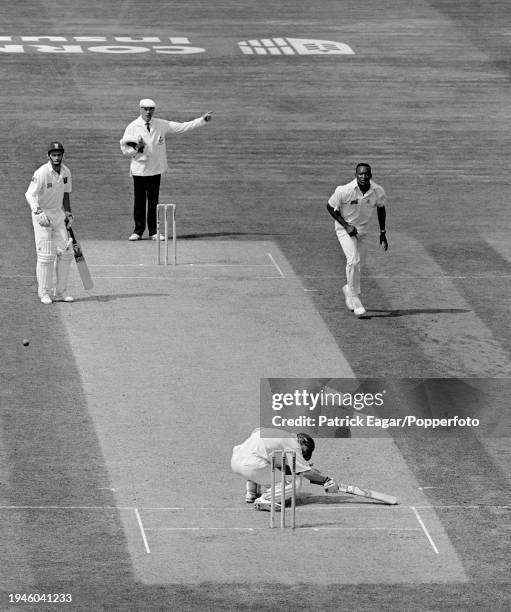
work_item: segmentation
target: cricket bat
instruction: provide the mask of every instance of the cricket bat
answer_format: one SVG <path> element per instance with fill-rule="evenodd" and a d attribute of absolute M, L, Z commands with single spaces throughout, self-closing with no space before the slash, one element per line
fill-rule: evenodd
<path fill-rule="evenodd" d="M 340 492 L 368 498 L 383 502 L 384 503 L 390 505 L 394 505 L 398 504 L 397 498 L 393 496 L 368 489 L 363 489 L 358 487 L 358 486 L 339 483 L 339 490 Z"/>
<path fill-rule="evenodd" d="M 72 227 L 68 226 L 67 229 L 72 241 L 73 248 L 75 261 L 82 281 L 83 287 L 87 290 L 92 289 L 94 285 L 89 269 L 86 262 L 80 245 L 77 241 L 74 234 Z"/>

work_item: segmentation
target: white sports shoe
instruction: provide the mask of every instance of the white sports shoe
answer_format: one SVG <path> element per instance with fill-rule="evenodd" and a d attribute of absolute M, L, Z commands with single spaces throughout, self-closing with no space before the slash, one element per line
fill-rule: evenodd
<path fill-rule="evenodd" d="M 349 287 L 347 284 L 342 287 L 343 295 L 344 293 L 346 307 L 347 307 L 352 313 L 354 309 L 350 289 L 349 291 Z"/>
<path fill-rule="evenodd" d="M 354 310 L 354 314 L 357 316 L 361 316 L 365 314 L 366 310 L 357 295 L 352 297 L 352 302 Z"/>
<path fill-rule="evenodd" d="M 254 504 L 254 509 L 260 511 L 266 511 L 270 512 L 271 510 L 271 503 L 270 501 L 262 500 L 256 500 Z M 275 509 L 276 513 L 281 511 L 281 507 L 280 503 L 275 502 Z"/>
<path fill-rule="evenodd" d="M 66 294 L 55 294 L 53 299 L 55 300 L 53 301 L 58 301 L 70 303 L 75 301 L 73 297 Z"/>
<path fill-rule="evenodd" d="M 158 240 L 158 234 L 155 234 L 150 236 L 150 239 L 156 241 Z M 165 239 L 164 235 L 162 234 L 160 234 L 160 241 L 164 241 Z"/>
<path fill-rule="evenodd" d="M 48 305 L 52 303 L 52 299 L 51 298 L 48 294 L 44 294 L 41 298 L 41 303 Z"/>
<path fill-rule="evenodd" d="M 127 239 L 130 241 L 134 241 L 141 240 L 142 238 L 139 234 L 135 233 L 134 233 Z"/>

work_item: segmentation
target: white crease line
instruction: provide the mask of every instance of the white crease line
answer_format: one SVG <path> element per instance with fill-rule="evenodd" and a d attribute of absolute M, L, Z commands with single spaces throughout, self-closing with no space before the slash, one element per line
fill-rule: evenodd
<path fill-rule="evenodd" d="M 489 279 L 507 279 L 511 278 L 511 274 L 474 274 L 472 275 L 441 275 L 437 276 L 385 275 L 365 275 L 364 279 L 373 279 L 408 280 L 430 280 L 434 282 L 444 279 L 470 279 L 468 280 L 478 279 L 482 280 Z M 273 261 L 273 265 L 279 273 L 279 277 L 256 277 L 260 278 L 311 279 L 319 280 L 326 279 L 335 279 L 342 280 L 346 277 L 342 275 L 323 275 L 319 274 L 295 275 L 285 276 L 280 268 L 270 254 L 268 254 Z M 35 279 L 35 275 L 10 275 L 0 275 L 0 279 Z M 225 265 L 220 267 L 271 267 L 263 264 L 250 264 L 236 265 L 231 266 Z M 163 269 L 189 266 L 192 267 L 198 264 L 179 264 L 176 266 L 159 266 Z M 95 278 L 154 278 L 159 279 L 165 277 L 113 277 L 109 276 L 99 277 L 95 276 Z M 156 267 L 156 265 L 133 264 L 126 267 Z M 181 278 L 203 279 L 214 278 L 216 277 L 183 277 Z M 111 266 L 92 265 L 88 264 L 90 268 L 101 267 L 109 267 Z M 111 267 L 122 267 L 120 265 Z"/>
<path fill-rule="evenodd" d="M 224 263 L 178 263 L 179 268 L 190 267 L 271 267 L 270 264 L 261 264 L 239 263 L 230 264 Z M 165 269 L 166 266 L 155 264 L 134 263 L 132 264 L 89 264 L 89 268 L 112 268 L 135 267 L 141 267 Z"/>
<path fill-rule="evenodd" d="M 199 531 L 206 530 L 229 531 L 255 531 L 260 530 L 264 531 L 268 530 L 268 527 L 155 527 L 151 528 L 147 527 L 145 531 Z M 351 531 L 422 531 L 420 527 L 414 528 L 392 527 L 298 527 L 302 530 L 310 530 L 315 531 L 328 530 Z"/>
<path fill-rule="evenodd" d="M 410 508 L 412 509 L 422 529 L 436 554 L 439 554 L 439 551 L 437 547 L 425 525 L 416 508 L 412 506 Z"/>
<path fill-rule="evenodd" d="M 478 509 L 482 510 L 487 509 L 492 509 L 507 510 L 511 509 L 511 505 L 456 505 L 433 505 L 415 506 L 416 508 L 425 509 Z M 414 508 L 411 505 L 410 508 Z"/>
<path fill-rule="evenodd" d="M 238 277 L 225 275 L 211 276 L 201 276 L 197 277 L 191 276 L 181 276 L 177 275 L 171 276 L 164 275 L 160 276 L 147 276 L 143 275 L 135 276 L 125 276 L 103 275 L 94 275 L 94 280 L 101 279 L 114 280 L 146 280 L 169 281 L 205 280 L 211 280 L 215 281 L 219 280 L 234 281 L 240 280 Z M 276 279 L 281 279 L 281 276 L 248 276 L 241 280 L 253 281 Z"/>
<path fill-rule="evenodd" d="M 395 274 L 389 275 L 364 275 L 364 279 L 385 279 L 408 280 L 430 280 L 435 281 L 443 279 L 477 279 L 510 278 L 511 274 L 475 274 L 453 275 L 440 275 L 436 276 L 428 275 L 399 275 Z M 325 279 L 345 279 L 345 276 L 341 274 L 337 275 L 305 274 L 300 276 L 300 278 Z"/>
<path fill-rule="evenodd" d="M 278 265 L 271 253 L 268 253 L 268 256 L 275 267 L 279 273 L 281 277 L 281 278 L 285 279 L 286 278 L 283 272 L 279 266 Z"/>
<path fill-rule="evenodd" d="M 393 506 L 381 503 L 377 503 L 368 501 L 370 502 L 354 502 L 319 504 L 306 504 L 298 505 L 297 508 L 301 508 L 305 510 L 315 510 L 319 511 L 326 510 L 340 510 L 351 509 L 356 510 L 367 509 L 384 510 L 391 512 L 401 509 L 405 510 L 417 508 L 418 509 L 478 509 L 482 510 L 489 509 L 511 509 L 511 505 L 495 505 L 491 504 L 469 505 L 450 505 L 446 504 L 442 505 L 406 505 L 398 504 Z M 219 507 L 197 507 L 167 508 L 165 507 L 143 508 L 149 510 L 191 510 L 189 509 L 208 511 L 214 510 L 241 511 L 250 511 L 251 507 Z"/>
<path fill-rule="evenodd" d="M 6 505 L 4 506 L 0 506 L 0 510 L 70 510 L 134 510 L 134 507 L 105 506 L 61 506 L 55 505 L 39 506 L 19 505 L 21 506 L 13 505 Z"/>
<path fill-rule="evenodd" d="M 241 527 L 162 527 L 160 528 L 147 528 L 146 531 L 192 531 L 209 530 L 242 531 L 254 531 L 257 529 L 261 529 L 263 528 Z"/>
<path fill-rule="evenodd" d="M 147 539 L 142 521 L 139 513 L 138 508 L 134 508 L 134 510 L 137 520 L 141 533 L 145 548 L 146 552 L 146 553 L 150 554 L 150 551 Z"/>
<path fill-rule="evenodd" d="M 309 527 L 305 529 L 312 529 L 313 531 L 328 530 L 354 531 L 421 531 L 421 528 L 414 528 L 392 527 Z"/>
<path fill-rule="evenodd" d="M 490 509 L 507 510 L 511 509 L 511 505 L 496 505 L 492 504 L 470 505 L 418 505 L 412 506 L 399 504 L 391 506 L 372 502 L 351 502 L 335 504 L 315 505 L 310 504 L 298 505 L 298 509 L 319 511 L 328 510 L 358 510 L 369 509 L 390 512 L 398 510 L 421 509 L 458 509 L 483 510 Z M 0 510 L 113 510 L 132 511 L 136 508 L 132 506 L 117 506 L 113 505 L 89 506 L 72 505 L 68 506 L 60 505 L 0 505 Z M 225 507 L 221 506 L 207 507 L 188 506 L 172 507 L 138 507 L 141 511 L 228 511 L 247 512 L 254 511 L 253 507 L 240 506 L 236 507 Z"/>
<path fill-rule="evenodd" d="M 262 264 L 250 263 L 227 263 L 213 262 L 207 263 L 205 262 L 201 263 L 199 262 L 195 263 L 191 262 L 189 263 L 183 263 L 179 264 L 180 266 L 201 267 L 262 267 L 271 267 L 270 264 L 266 264 L 260 263 Z"/>

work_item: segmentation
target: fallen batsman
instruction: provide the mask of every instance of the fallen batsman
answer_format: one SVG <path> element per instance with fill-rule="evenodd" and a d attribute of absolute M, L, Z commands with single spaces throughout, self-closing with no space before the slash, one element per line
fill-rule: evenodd
<path fill-rule="evenodd" d="M 354 485 L 341 484 L 312 466 L 311 458 L 315 448 L 315 443 L 312 437 L 304 432 L 296 434 L 281 429 L 257 428 L 251 434 L 243 443 L 234 447 L 231 460 L 231 469 L 246 479 L 245 502 L 254 504 L 256 510 L 270 511 L 271 503 L 271 454 L 275 451 L 287 451 L 296 453 L 296 475 L 295 491 L 299 491 L 304 477 L 312 483 L 323 487 L 326 493 L 346 493 L 364 497 L 392 505 L 397 504 L 397 499 L 392 496 L 367 489 L 363 489 Z M 292 493 L 292 484 L 291 479 L 286 477 L 285 490 L 285 501 L 290 500 Z M 279 500 L 282 486 L 278 483 L 275 488 L 275 497 Z M 286 466 L 286 476 L 290 475 L 289 466 Z M 280 505 L 276 503 L 276 510 L 280 509 Z M 277 463 L 276 468 L 280 470 L 281 466 Z"/>

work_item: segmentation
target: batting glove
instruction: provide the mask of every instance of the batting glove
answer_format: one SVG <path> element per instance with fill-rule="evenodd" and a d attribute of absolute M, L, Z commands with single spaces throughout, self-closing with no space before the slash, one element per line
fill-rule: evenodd
<path fill-rule="evenodd" d="M 40 226 L 46 227 L 50 226 L 50 221 L 47 215 L 41 210 L 35 212 L 36 218 Z"/>
<path fill-rule="evenodd" d="M 381 230 L 380 233 L 379 242 L 383 249 L 386 251 L 388 250 L 388 243 L 385 230 Z"/>
<path fill-rule="evenodd" d="M 326 493 L 336 493 L 339 491 L 339 487 L 336 481 L 332 478 L 328 477 L 326 481 L 322 484 L 324 488 Z"/>

